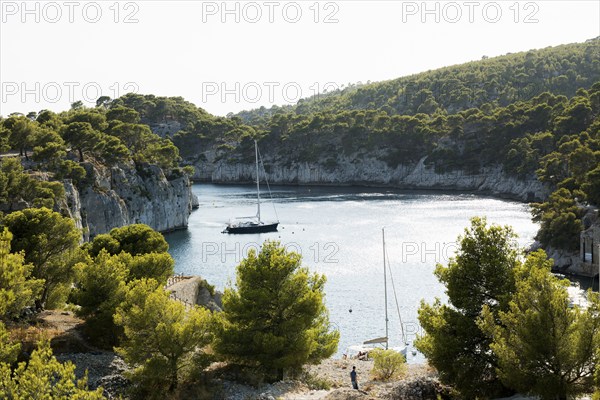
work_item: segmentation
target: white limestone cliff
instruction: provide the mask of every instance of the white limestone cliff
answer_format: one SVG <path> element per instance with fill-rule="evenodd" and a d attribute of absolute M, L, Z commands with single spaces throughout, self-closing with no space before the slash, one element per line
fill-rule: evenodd
<path fill-rule="evenodd" d="M 372 157 L 354 158 L 339 156 L 333 166 L 320 162 L 312 163 L 304 162 L 283 164 L 266 162 L 269 182 L 273 184 L 340 185 L 386 186 L 411 189 L 467 190 L 514 198 L 524 201 L 544 200 L 549 194 L 549 190 L 533 176 L 523 181 L 503 172 L 500 166 L 483 169 L 480 173 L 474 174 L 461 170 L 439 173 L 431 166 L 425 165 L 426 157 L 413 165 L 403 164 L 393 168 L 383 161 Z M 255 165 L 251 163 L 232 163 L 214 158 L 214 154 L 210 154 L 206 161 L 200 161 L 194 165 L 196 172 L 194 180 L 221 183 L 233 183 L 250 182 L 255 179 Z"/>
<path fill-rule="evenodd" d="M 86 183 L 80 192 L 70 183 L 65 183 L 68 204 L 76 224 L 84 229 L 84 239 L 91 238 L 99 234 L 108 232 L 113 228 L 136 223 L 146 224 L 158 231 L 164 232 L 187 227 L 189 217 L 194 201 L 189 178 L 185 175 L 165 176 L 163 170 L 156 166 L 148 165 L 136 169 L 133 163 L 121 164 L 109 168 L 101 165 L 84 164 L 87 172 Z"/>

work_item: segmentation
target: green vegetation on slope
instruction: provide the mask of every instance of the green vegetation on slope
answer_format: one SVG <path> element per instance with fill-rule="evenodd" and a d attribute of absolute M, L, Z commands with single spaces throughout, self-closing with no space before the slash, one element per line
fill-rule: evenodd
<path fill-rule="evenodd" d="M 253 253 L 238 268 L 237 288 L 229 288 L 224 298 L 225 312 L 218 315 L 196 305 L 190 307 L 172 298 L 164 288 L 167 278 L 173 274 L 173 260 L 167 252 L 168 247 L 161 234 L 144 225 L 134 225 L 113 229 L 108 235 L 100 235 L 75 251 L 72 241 L 77 231 L 55 212 L 42 208 L 8 215 L 24 221 L 23 227 L 14 237 L 6 228 L 0 236 L 0 387 L 0 396 L 17 399 L 45 394 L 45 398 L 102 398 L 101 389 L 91 392 L 87 390 L 85 380 L 76 381 L 72 364 L 59 364 L 53 356 L 48 342 L 41 342 L 31 356 L 20 351 L 21 344 L 11 341 L 5 324 L 13 326 L 30 322 L 24 310 L 32 308 L 58 273 L 70 300 L 77 314 L 85 319 L 85 330 L 94 345 L 115 349 L 132 368 L 127 374 L 132 382 L 131 398 L 162 398 L 175 392 L 179 385 L 202 382 L 203 370 L 211 360 L 217 359 L 244 366 L 263 367 L 254 375 L 272 377 L 271 368 L 298 372 L 305 363 L 317 363 L 335 352 L 339 338 L 338 331 L 330 331 L 323 293 L 325 278 L 300 267 L 301 257 L 295 253 L 289 253 L 277 243 L 266 242 L 258 256 Z M 36 265 L 46 258 L 53 268 L 45 274 L 34 275 Z M 77 265 L 71 259 L 56 258 L 58 249 L 77 253 Z M 52 233 L 57 237 L 48 238 L 29 225 L 35 219 L 41 221 L 39 228 Z M 11 242 L 20 245 L 22 253 L 11 253 Z M 243 321 L 252 321 L 256 330 L 249 330 Z M 29 362 L 15 365 L 16 356 Z M 261 338 L 261 343 L 251 344 L 254 338 Z M 277 290 L 277 296 L 263 296 Z M 214 351 L 204 352 L 212 344 Z"/>
<path fill-rule="evenodd" d="M 81 163 L 90 157 L 109 165 L 132 158 L 137 164 L 150 163 L 182 173 L 193 173 L 189 168 L 184 171 L 177 169 L 177 164 L 201 164 L 207 160 L 206 153 L 215 152 L 217 161 L 250 162 L 252 139 L 259 139 L 265 156 L 274 164 L 284 166 L 306 161 L 333 171 L 349 162 L 371 159 L 384 160 L 391 169 L 401 165 L 413 165 L 422 159 L 439 173 L 458 170 L 477 175 L 487 168 L 501 168 L 504 173 L 522 179 L 538 179 L 557 192 L 547 202 L 534 206 L 534 218 L 543 225 L 538 238 L 543 245 L 576 251 L 578 231 L 582 228 L 580 203 L 600 203 L 600 38 L 585 42 L 508 55 L 440 69 L 390 81 L 358 86 L 300 101 L 296 106 L 251 112 L 225 118 L 214 116 L 179 97 L 128 94 L 118 99 L 100 98 L 96 108 L 87 109 L 75 104 L 72 110 L 58 114 L 46 111 L 26 116 L 12 116 L 0 122 L 0 144 L 35 160 L 35 169 L 51 172 L 55 179 L 72 178 L 77 184 L 85 179 L 86 172 Z M 25 176 L 20 182 L 0 176 L 0 195 L 32 200 L 50 207 L 60 195 L 60 189 L 49 183 L 34 183 Z M 18 167 L 3 160 L 3 174 L 19 175 Z M 152 132 L 151 127 L 167 136 L 162 138 Z"/>
<path fill-rule="evenodd" d="M 181 125 L 181 130 L 174 134 L 172 139 L 182 157 L 189 160 L 198 161 L 203 159 L 203 152 L 215 146 L 225 150 L 232 150 L 231 143 L 237 143 L 241 138 L 255 135 L 255 130 L 249 126 L 242 123 L 239 118 L 230 118 L 216 117 L 180 97 L 157 97 L 153 95 L 127 94 L 111 102 L 111 112 L 114 108 L 125 107 L 135 110 L 140 116 L 142 123 L 151 125 L 164 124 L 175 121 Z"/>
<path fill-rule="evenodd" d="M 572 97 L 579 87 L 589 87 L 600 79 L 600 37 L 583 43 L 570 44 L 496 57 L 421 73 L 388 81 L 365 84 L 350 85 L 346 88 L 299 101 L 297 105 L 286 107 L 277 107 L 241 112 L 236 115 L 253 125 L 264 125 L 272 115 L 290 112 L 297 114 L 334 113 L 355 110 L 375 110 L 382 111 L 391 116 L 397 114 L 404 115 L 446 113 L 452 114 L 472 108 L 480 108 L 487 104 L 493 107 L 502 107 L 518 101 L 524 101 L 545 92 Z"/>
<path fill-rule="evenodd" d="M 57 114 L 47 110 L 36 113 L 31 113 L 27 116 L 14 114 L 5 119 L 0 119 L 0 143 L 3 143 L 3 150 L 14 150 L 31 162 L 28 166 L 29 171 L 49 172 L 49 178 L 58 180 L 67 178 L 71 179 L 77 184 L 82 184 L 87 174 L 82 162 L 99 162 L 109 166 L 132 161 L 139 165 L 146 163 L 155 164 L 168 171 L 177 167 L 179 160 L 179 152 L 170 140 L 164 139 L 153 133 L 147 125 L 138 123 L 140 117 L 135 110 L 116 106 L 110 110 L 104 106 L 93 108 L 78 108 L 75 104 L 71 110 Z M 0 161 L 2 165 L 2 172 L 7 178 L 0 175 L 0 194 L 14 201 L 21 199 L 29 203 L 33 201 L 51 207 L 55 205 L 49 200 L 55 200 L 61 195 L 52 183 L 42 182 L 35 184 L 25 176 L 17 174 L 23 170 L 7 157 Z M 10 179 L 10 173 L 18 175 L 20 180 Z"/>
<path fill-rule="evenodd" d="M 456 388 L 464 398 L 486 398 L 504 396 L 515 390 L 539 396 L 543 399 L 562 399 L 600 389 L 594 383 L 594 373 L 600 373 L 600 313 L 600 295 L 588 291 L 589 307 L 585 310 L 570 305 L 567 291 L 568 281 L 562 281 L 550 273 L 551 262 L 542 250 L 529 254 L 525 262 L 521 262 L 513 242 L 514 234 L 510 228 L 486 225 L 485 220 L 475 218 L 460 239 L 457 254 L 446 267 L 438 265 L 436 272 L 438 279 L 446 286 L 449 304 L 443 304 L 438 298 L 432 305 L 422 302 L 419 312 L 419 320 L 426 333 L 414 343 L 438 371 L 442 380 Z"/>

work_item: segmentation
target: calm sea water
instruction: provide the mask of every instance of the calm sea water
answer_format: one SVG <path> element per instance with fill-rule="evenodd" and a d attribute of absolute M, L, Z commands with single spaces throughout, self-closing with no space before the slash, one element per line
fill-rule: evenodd
<path fill-rule="evenodd" d="M 347 346 L 385 335 L 382 236 L 382 228 L 385 227 L 386 245 L 392 273 L 388 278 L 389 337 L 391 346 L 401 346 L 401 325 L 404 329 L 410 344 L 409 363 L 422 361 L 421 354 L 411 355 L 413 341 L 420 330 L 417 320 L 417 310 L 421 301 L 431 302 L 437 297 L 445 300 L 444 289 L 432 274 L 437 262 L 445 264 L 455 251 L 455 242 L 473 216 L 486 216 L 489 222 L 512 226 L 519 235 L 520 245 L 530 245 L 537 230 L 526 204 L 469 194 L 424 192 L 344 187 L 272 187 L 273 201 L 262 205 L 263 220 L 274 220 L 277 212 L 281 224 L 278 232 L 264 234 L 232 235 L 221 233 L 231 217 L 250 216 L 256 213 L 254 186 L 197 184 L 192 189 L 200 200 L 200 208 L 191 214 L 188 229 L 165 235 L 176 263 L 176 272 L 201 276 L 220 290 L 235 280 L 235 267 L 250 248 L 258 248 L 265 239 L 278 240 L 289 249 L 302 253 L 304 264 L 312 270 L 327 275 L 326 300 L 331 322 L 341 333 L 338 357 L 342 355 Z M 392 288 L 392 278 L 397 300 Z"/>

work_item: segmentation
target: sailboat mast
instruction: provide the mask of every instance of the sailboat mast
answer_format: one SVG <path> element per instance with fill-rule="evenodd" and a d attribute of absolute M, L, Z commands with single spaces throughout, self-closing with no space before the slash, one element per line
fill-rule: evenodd
<path fill-rule="evenodd" d="M 384 278 L 384 289 L 385 311 L 385 334 L 386 340 L 385 345 L 386 351 L 388 348 L 388 321 L 389 323 L 388 314 L 388 310 L 387 305 L 388 307 L 387 294 L 387 283 L 386 262 L 385 239 L 385 235 L 384 228 L 382 228 L 383 248 L 383 256 Z"/>
<path fill-rule="evenodd" d="M 259 224 L 261 220 L 260 205 L 260 197 L 259 176 L 259 166 L 258 151 L 257 142 L 258 141 L 254 140 L 255 148 L 256 168 L 256 175 L 257 195 L 257 216 Z"/>

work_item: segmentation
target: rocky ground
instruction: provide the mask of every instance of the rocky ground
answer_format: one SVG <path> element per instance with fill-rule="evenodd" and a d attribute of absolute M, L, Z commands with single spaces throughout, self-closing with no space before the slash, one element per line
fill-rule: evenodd
<path fill-rule="evenodd" d="M 272 384 L 265 384 L 257 386 L 242 384 L 227 379 L 227 374 L 219 375 L 218 370 L 223 368 L 224 363 L 215 363 L 212 367 L 214 379 L 212 383 L 213 394 L 207 396 L 205 388 L 203 392 L 192 388 L 186 391 L 185 399 L 268 400 L 369 400 L 373 399 L 396 400 L 412 400 L 437 399 L 440 392 L 444 396 L 449 390 L 439 383 L 435 371 L 427 365 L 419 364 L 408 365 L 405 373 L 399 378 L 391 382 L 382 382 L 372 379 L 371 372 L 374 362 L 353 360 L 327 359 L 318 365 L 310 366 L 307 371 L 309 378 L 305 375 L 302 380 L 288 380 Z M 118 399 L 129 383 L 123 374 L 127 369 L 125 362 L 113 352 L 100 350 L 87 343 L 81 332 L 82 320 L 65 311 L 44 311 L 33 326 L 16 329 L 13 333 L 14 339 L 24 340 L 25 346 L 31 347 L 34 341 L 43 336 L 50 338 L 57 358 L 62 362 L 71 361 L 76 365 L 76 375 L 81 378 L 87 370 L 89 387 L 93 388 L 100 386 L 104 387 L 104 394 L 110 399 Z M 349 373 L 353 365 L 357 367 L 360 390 L 351 389 Z M 326 383 L 329 388 L 325 390 L 313 388 L 316 383 Z M 523 396 L 514 396 L 505 400 L 533 400 Z"/>
<path fill-rule="evenodd" d="M 234 382 L 216 374 L 215 387 L 219 388 L 215 398 L 233 400 L 319 400 L 374 399 L 419 399 L 436 397 L 423 397 L 419 394 L 414 397 L 405 397 L 406 387 L 410 387 L 410 391 L 417 393 L 424 392 L 420 387 L 434 388 L 437 383 L 434 370 L 424 365 L 410 365 L 402 378 L 392 383 L 384 383 L 373 380 L 370 374 L 373 365 L 372 361 L 328 359 L 319 364 L 308 368 L 309 379 L 303 378 L 307 382 L 321 382 L 330 387 L 326 390 L 311 389 L 308 384 L 297 380 L 288 380 L 272 384 L 265 384 L 257 387 Z M 76 375 L 81 378 L 87 370 L 89 387 L 93 388 L 101 386 L 105 389 L 105 395 L 110 399 L 118 397 L 128 383 L 124 375 L 127 367 L 123 360 L 113 352 L 100 350 L 87 343 L 81 332 L 82 320 L 74 316 L 71 312 L 57 311 L 44 311 L 40 316 L 34 332 L 44 332 L 50 336 L 57 359 L 63 362 L 70 361 L 76 365 Z M 351 389 L 349 374 L 353 364 L 357 367 L 360 391 Z M 215 364 L 214 369 L 218 370 L 223 365 Z M 397 392 L 402 394 L 400 398 L 393 394 Z"/>
<path fill-rule="evenodd" d="M 421 392 L 427 392 L 429 388 L 435 388 L 438 384 L 433 370 L 425 365 L 409 365 L 406 373 L 400 378 L 394 381 L 386 383 L 373 380 L 370 374 L 373 367 L 373 361 L 367 361 L 328 359 L 317 365 L 308 367 L 308 373 L 313 377 L 307 381 L 319 380 L 327 382 L 330 386 L 328 390 L 320 389 L 311 389 L 306 383 L 297 381 L 284 381 L 255 388 L 250 386 L 229 382 L 223 382 L 223 398 L 234 400 L 321 400 L 386 399 L 436 399 L 435 392 L 432 397 L 422 397 Z M 360 390 L 352 390 L 350 382 L 350 371 L 353 365 L 357 367 Z M 401 393 L 401 397 L 394 396 L 396 392 Z M 418 382 L 415 389 L 414 382 Z"/>
<path fill-rule="evenodd" d="M 41 312 L 36 324 L 26 330 L 31 341 L 35 341 L 38 336 L 46 336 L 50 338 L 53 351 L 57 359 L 62 362 L 71 361 L 76 367 L 76 376 L 81 379 L 87 371 L 89 387 L 93 389 L 102 386 L 105 394 L 109 399 L 118 398 L 118 395 L 127 384 L 126 380 L 123 375 L 127 368 L 125 362 L 113 352 L 101 350 L 89 344 L 85 339 L 81 331 L 83 320 L 74 316 L 72 312 L 51 310 Z"/>
<path fill-rule="evenodd" d="M 209 368 L 212 379 L 211 389 L 215 393 L 206 397 L 206 387 L 201 396 L 198 390 L 190 388 L 182 398 L 191 399 L 264 400 L 361 400 L 379 399 L 394 400 L 398 399 L 409 400 L 436 399 L 438 394 L 447 394 L 449 390 L 439 383 L 436 372 L 431 367 L 421 364 L 408 365 L 404 375 L 391 382 L 383 382 L 372 379 L 373 361 L 364 361 L 345 359 L 328 359 L 317 365 L 308 367 L 304 376 L 300 379 L 256 386 L 234 382 L 226 372 L 227 366 L 223 363 L 215 363 Z M 81 332 L 82 320 L 65 311 L 45 311 L 40 314 L 37 322 L 30 327 L 20 328 L 13 333 L 29 347 L 41 336 L 49 337 L 56 356 L 60 361 L 72 361 L 76 366 L 76 375 L 81 378 L 87 370 L 88 384 L 92 389 L 102 385 L 105 395 L 110 399 L 119 398 L 129 383 L 123 374 L 127 369 L 125 362 L 113 352 L 97 349 L 87 342 Z M 352 390 L 349 375 L 353 365 L 357 368 L 360 390 Z M 183 279 L 175 288 L 177 293 L 184 297 L 192 282 L 188 279 Z M 509 400 L 528 400 L 527 398 L 515 396 Z M 327 387 L 326 391 L 317 387 Z"/>

